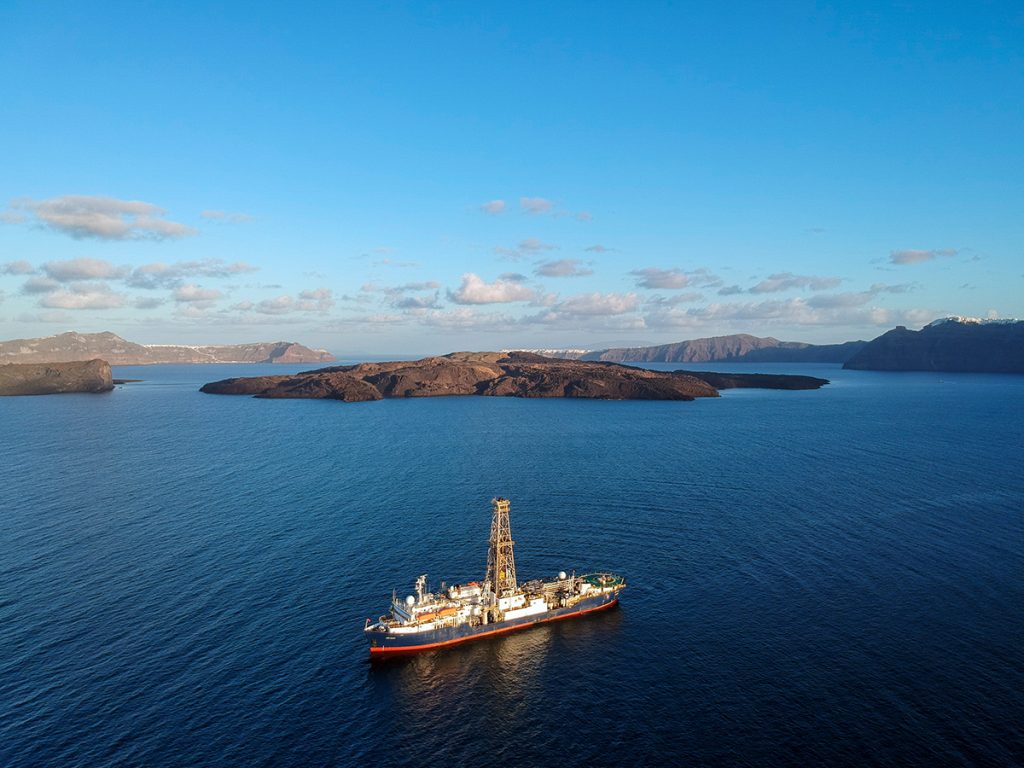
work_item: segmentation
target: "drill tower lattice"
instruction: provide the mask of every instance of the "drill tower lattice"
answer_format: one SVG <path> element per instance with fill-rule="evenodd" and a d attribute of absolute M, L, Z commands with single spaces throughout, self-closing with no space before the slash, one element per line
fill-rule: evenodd
<path fill-rule="evenodd" d="M 489 545 L 486 580 L 497 597 L 509 596 L 518 590 L 514 557 L 514 542 L 511 536 L 509 517 L 510 501 L 504 498 L 494 498 L 492 502 L 492 522 Z"/>

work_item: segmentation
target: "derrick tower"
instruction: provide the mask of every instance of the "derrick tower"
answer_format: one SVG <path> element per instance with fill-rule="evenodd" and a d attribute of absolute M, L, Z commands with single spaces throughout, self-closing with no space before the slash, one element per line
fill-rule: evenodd
<path fill-rule="evenodd" d="M 492 521 L 489 545 L 486 580 L 497 597 L 508 596 L 517 590 L 516 572 L 513 552 L 514 542 L 511 536 L 509 518 L 510 500 L 496 497 L 492 502 Z"/>

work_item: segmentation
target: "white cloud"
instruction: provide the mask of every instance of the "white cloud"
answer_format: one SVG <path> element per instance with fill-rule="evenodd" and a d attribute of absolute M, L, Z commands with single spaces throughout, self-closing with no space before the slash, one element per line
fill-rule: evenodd
<path fill-rule="evenodd" d="M 399 286 L 383 286 L 378 283 L 365 283 L 358 289 L 363 293 L 380 293 L 386 296 L 392 296 L 410 291 L 434 291 L 441 287 L 441 284 L 433 281 L 425 281 L 421 283 L 404 283 Z"/>
<path fill-rule="evenodd" d="M 281 295 L 277 297 L 256 302 L 244 301 L 233 304 L 229 309 L 238 312 L 253 312 L 263 315 L 279 316 L 295 313 L 313 313 L 326 314 L 335 304 L 333 290 L 326 288 L 304 289 L 295 297 L 288 295 Z"/>
<path fill-rule="evenodd" d="M 464 305 L 519 302 L 535 300 L 536 292 L 518 280 L 498 279 L 491 283 L 486 282 L 475 273 L 467 273 L 462 276 L 462 281 L 460 287 L 454 291 L 448 291 L 448 298 L 455 303 Z"/>
<path fill-rule="evenodd" d="M 543 262 L 539 264 L 535 271 L 537 275 L 549 277 L 579 277 L 593 275 L 593 270 L 587 268 L 581 260 L 570 258 L 563 259 Z"/>
<path fill-rule="evenodd" d="M 880 293 L 903 294 L 913 289 L 913 284 L 905 284 L 889 285 L 881 283 L 875 283 L 866 291 L 840 293 L 841 294 L 818 294 L 807 298 L 807 304 L 812 307 L 821 308 L 851 307 L 862 306 L 874 300 Z"/>
<path fill-rule="evenodd" d="M 920 287 L 919 283 L 905 283 L 892 285 L 881 283 L 876 283 L 871 286 L 871 290 L 877 293 L 880 292 L 895 294 L 902 294 L 910 292 Z"/>
<path fill-rule="evenodd" d="M 484 312 L 471 308 L 411 310 L 407 313 L 410 319 L 425 325 L 440 327 L 450 330 L 507 330 L 531 325 L 560 326 L 564 328 L 630 330 L 642 328 L 645 320 L 634 312 L 640 305 L 639 297 L 634 293 L 623 294 L 613 293 L 591 293 L 573 296 L 559 303 L 553 295 L 537 296 L 530 305 L 546 307 L 543 311 L 533 315 L 515 317 L 502 313 Z"/>
<path fill-rule="evenodd" d="M 406 309 L 415 309 L 430 308 L 438 306 L 440 284 L 435 281 L 423 281 L 419 282 L 411 282 L 395 286 L 383 286 L 376 283 L 366 283 L 359 290 L 364 293 L 381 293 L 386 303 L 393 308 Z M 418 291 L 434 291 L 434 293 L 411 297 L 405 294 Z"/>
<path fill-rule="evenodd" d="M 19 260 L 15 261 L 0 264 L 0 274 L 11 275 L 22 275 L 33 274 L 35 270 L 30 263 L 24 260 Z"/>
<path fill-rule="evenodd" d="M 841 326 L 852 327 L 875 326 L 890 326 L 900 323 L 908 324 L 916 322 L 919 318 L 934 315 L 932 311 L 919 309 L 897 310 L 859 305 L 853 300 L 841 299 L 824 306 L 815 306 L 806 298 L 791 298 L 737 303 L 714 303 L 702 307 L 657 309 L 646 316 L 647 326 L 653 328 L 686 328 L 698 331 L 709 327 L 717 330 L 727 327 L 743 329 L 752 324 L 788 326 Z"/>
<path fill-rule="evenodd" d="M 105 283 L 78 282 L 69 284 L 66 289 L 43 294 L 39 301 L 39 306 L 47 308 L 75 310 L 86 309 L 94 309 L 98 310 L 119 308 L 126 305 L 127 301 L 125 296 L 114 291 Z"/>
<path fill-rule="evenodd" d="M 367 324 L 371 326 L 387 326 L 403 324 L 407 322 L 407 317 L 403 315 L 390 314 L 384 313 L 376 313 L 353 319 L 356 321 Z"/>
<path fill-rule="evenodd" d="M 680 304 L 692 303 L 704 300 L 704 295 L 698 292 L 687 292 L 668 296 L 662 296 L 658 295 L 648 298 L 645 302 L 645 306 L 657 307 L 668 306 L 674 306 Z"/>
<path fill-rule="evenodd" d="M 136 298 L 133 302 L 133 306 L 138 309 L 152 309 L 161 306 L 167 302 L 164 299 L 151 296 Z"/>
<path fill-rule="evenodd" d="M 519 242 L 516 248 L 508 248 L 500 246 L 493 249 L 495 253 L 502 257 L 504 260 L 515 261 L 520 261 L 526 254 L 535 255 L 547 251 L 556 250 L 557 246 L 542 241 L 536 238 L 528 238 Z"/>
<path fill-rule="evenodd" d="M 410 324 L 410 318 L 404 314 L 375 313 L 371 314 L 349 315 L 332 318 L 321 323 L 320 328 L 326 330 L 333 330 L 356 331 L 362 333 L 379 333 L 390 328 Z"/>
<path fill-rule="evenodd" d="M 536 253 L 553 250 L 558 246 L 543 242 L 536 238 L 528 238 L 521 241 L 518 246 L 519 251 L 530 253 Z"/>
<path fill-rule="evenodd" d="M 594 311 L 577 312 L 562 308 L 564 304 L 558 304 L 545 311 L 523 319 L 523 324 L 536 324 L 557 327 L 564 330 L 572 328 L 584 331 L 607 330 L 638 330 L 645 327 L 645 321 L 643 317 L 631 311 L 619 312 L 616 306 L 603 307 L 592 305 L 585 307 Z M 580 303 L 576 302 L 576 308 L 580 308 Z"/>
<path fill-rule="evenodd" d="M 219 259 L 203 259 L 205 260 L 177 262 L 169 264 L 158 262 L 146 264 L 134 269 L 126 279 L 126 283 L 134 288 L 150 289 L 179 287 L 185 278 L 194 277 L 225 278 L 257 271 L 258 267 L 239 261 L 228 264 Z"/>
<path fill-rule="evenodd" d="M 23 285 L 21 289 L 22 293 L 29 294 L 36 294 L 47 293 L 61 289 L 61 283 L 53 278 L 41 276 L 36 276 L 28 279 Z"/>
<path fill-rule="evenodd" d="M 412 282 L 399 285 L 391 289 L 391 290 L 399 292 L 412 291 L 435 290 L 440 288 L 441 284 L 435 281 L 423 281 L 421 282 Z"/>
<path fill-rule="evenodd" d="M 611 248 L 601 244 L 595 244 L 583 249 L 588 252 L 601 253 L 611 252 L 617 249 Z"/>
<path fill-rule="evenodd" d="M 545 293 L 541 294 L 538 294 L 534 300 L 530 302 L 530 306 L 543 307 L 554 307 L 558 302 L 558 295 L 553 293 Z"/>
<path fill-rule="evenodd" d="M 421 324 L 446 330 L 506 331 L 514 327 L 519 323 L 516 319 L 504 314 L 491 312 L 482 312 L 478 310 L 466 307 L 447 310 L 431 309 L 418 311 L 414 310 L 408 314 Z"/>
<path fill-rule="evenodd" d="M 617 293 L 602 293 L 596 292 L 571 297 L 555 305 L 554 312 L 576 316 L 585 315 L 618 315 L 634 311 L 639 305 L 638 295 L 634 293 L 621 294 Z"/>
<path fill-rule="evenodd" d="M 778 292 L 795 289 L 826 290 L 837 286 L 842 282 L 842 278 L 823 276 L 809 276 L 799 275 L 788 272 L 772 274 L 751 288 L 750 292 L 756 294 Z"/>
<path fill-rule="evenodd" d="M 164 218 L 166 212 L 154 204 L 141 201 L 132 201 L 100 196 L 68 195 L 39 201 L 25 199 L 14 202 L 14 207 L 31 213 L 42 226 L 68 235 L 76 239 L 93 238 L 110 240 L 163 239 L 173 239 L 195 234 L 195 230 L 183 224 Z"/>
<path fill-rule="evenodd" d="M 665 289 L 676 290 L 688 287 L 713 286 L 720 284 L 722 280 L 704 268 L 688 271 L 677 268 L 665 269 L 650 267 L 631 271 L 630 274 L 637 278 L 636 283 L 637 287 L 649 289 Z"/>
<path fill-rule="evenodd" d="M 248 307 L 261 314 L 268 314 L 272 315 L 285 314 L 289 313 L 295 310 L 296 301 L 290 295 L 283 295 L 275 298 L 263 300 L 255 304 L 248 303 Z"/>
<path fill-rule="evenodd" d="M 301 290 L 298 296 L 298 310 L 304 312 L 311 312 L 324 313 L 330 310 L 334 306 L 335 302 L 332 289 L 322 287 L 321 288 Z"/>
<path fill-rule="evenodd" d="M 913 249 L 892 251 L 890 254 L 890 263 L 898 265 L 904 265 L 920 263 L 934 260 L 938 258 L 955 256 L 960 250 L 946 248 L 931 250 Z"/>
<path fill-rule="evenodd" d="M 496 199 L 483 204 L 480 206 L 480 210 L 485 213 L 491 215 L 500 215 L 505 211 L 506 207 L 505 201 L 500 199 Z"/>
<path fill-rule="evenodd" d="M 520 197 L 519 202 L 521 210 L 527 214 L 538 215 L 546 214 L 552 212 L 554 208 L 554 203 L 550 200 L 540 197 Z"/>
<path fill-rule="evenodd" d="M 417 296 L 408 296 L 397 299 L 392 304 L 393 307 L 404 310 L 417 309 L 440 308 L 439 301 L 440 296 L 438 291 L 434 293 Z"/>
<path fill-rule="evenodd" d="M 206 309 L 211 307 L 220 299 L 225 295 L 220 290 L 204 288 L 195 284 L 185 284 L 175 289 L 172 295 L 175 302 L 194 305 L 197 309 Z"/>
<path fill-rule="evenodd" d="M 205 311 L 209 308 L 192 303 L 188 303 L 178 307 L 174 314 L 185 319 L 197 319 L 208 320 L 212 316 Z"/>
<path fill-rule="evenodd" d="M 89 258 L 77 258 L 72 260 L 49 262 L 42 264 L 42 269 L 50 278 L 63 282 L 102 279 L 120 279 L 126 276 L 130 271 L 130 267 L 124 266 L 118 266 L 104 260 Z"/>
<path fill-rule="evenodd" d="M 837 294 L 819 294 L 809 297 L 806 301 L 808 306 L 816 308 L 856 307 L 865 305 L 873 300 L 877 294 L 872 291 L 862 291 L 860 292 L 848 292 Z"/>
<path fill-rule="evenodd" d="M 637 287 L 652 289 L 679 289 L 684 288 L 690 284 L 690 278 L 680 269 L 671 269 L 646 268 L 634 270 L 630 273 L 638 278 Z"/>

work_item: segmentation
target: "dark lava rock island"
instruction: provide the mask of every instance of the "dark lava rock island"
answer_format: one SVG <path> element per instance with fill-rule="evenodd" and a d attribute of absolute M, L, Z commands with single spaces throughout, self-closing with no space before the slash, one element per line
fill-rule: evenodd
<path fill-rule="evenodd" d="M 416 361 L 402 361 L 330 367 L 291 375 L 236 378 L 206 384 L 200 390 L 206 393 L 251 395 L 262 398 L 298 398 L 333 399 L 351 402 L 388 398 L 469 395 L 527 397 L 568 397 L 597 399 L 692 400 L 698 397 L 717 397 L 719 388 L 743 386 L 788 389 L 815 389 L 827 384 L 827 380 L 802 376 L 755 374 L 710 374 L 681 371 L 668 372 L 654 371 L 611 363 L 556 359 L 529 353 L 460 352 Z"/>

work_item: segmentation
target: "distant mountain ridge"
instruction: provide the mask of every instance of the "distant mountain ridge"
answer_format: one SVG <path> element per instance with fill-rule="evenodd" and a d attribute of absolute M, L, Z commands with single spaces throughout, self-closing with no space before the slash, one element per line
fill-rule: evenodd
<path fill-rule="evenodd" d="M 901 326 L 889 331 L 870 342 L 843 365 L 849 369 L 889 371 L 918 371 L 1024 373 L 1024 321 L 1014 319 L 998 320 L 986 320 L 975 318 L 951 317 L 934 321 L 919 331 L 913 331 Z"/>
<path fill-rule="evenodd" d="M 101 359 L 112 365 L 133 365 L 179 363 L 314 363 L 335 361 L 334 356 L 324 350 L 312 349 L 294 342 L 266 342 L 232 345 L 143 345 L 128 341 L 110 332 L 87 334 L 68 332 L 54 336 L 30 339 L 18 339 L 0 342 L 0 363 L 51 363 Z"/>
<path fill-rule="evenodd" d="M 839 344 L 817 345 L 801 342 L 781 341 L 772 337 L 757 337 L 746 333 L 723 336 L 703 338 L 647 347 L 615 348 L 588 351 L 576 350 L 528 350 L 549 356 L 590 361 L 626 362 L 675 362 L 692 363 L 715 362 L 815 362 L 842 363 L 858 352 L 868 342 L 854 341 Z"/>

